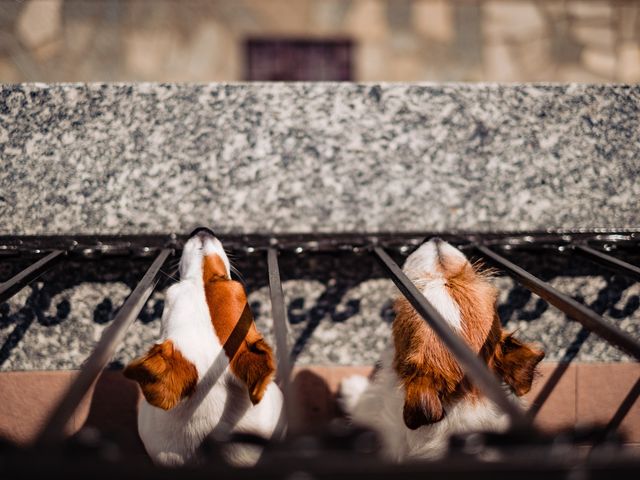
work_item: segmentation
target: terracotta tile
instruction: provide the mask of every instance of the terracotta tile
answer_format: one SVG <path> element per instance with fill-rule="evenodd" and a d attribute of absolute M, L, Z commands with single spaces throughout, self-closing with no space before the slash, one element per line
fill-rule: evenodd
<path fill-rule="evenodd" d="M 547 430 L 554 430 L 569 427 L 575 424 L 576 418 L 576 384 L 577 366 L 573 364 L 560 364 L 553 362 L 545 362 L 540 364 L 539 370 L 540 375 L 534 382 L 532 389 L 524 398 L 531 408 L 535 408 L 534 403 L 541 403 L 541 407 L 535 417 L 535 423 L 541 428 Z M 539 396 L 543 394 L 544 398 Z"/>
<path fill-rule="evenodd" d="M 97 429 L 104 435 L 114 441 L 125 451 L 129 454 L 135 453 L 140 454 L 145 452 L 137 432 L 137 405 L 142 395 L 136 383 L 127 379 L 118 371 L 104 371 L 96 383 L 91 389 L 76 413 L 75 421 L 77 430 L 83 427 L 93 427 Z"/>
<path fill-rule="evenodd" d="M 2 372 L 0 376 L 0 435 L 16 443 L 25 444 L 33 441 L 57 403 L 62 397 L 77 374 L 77 371 L 51 371 L 31 372 Z M 77 409 L 66 430 L 67 435 L 72 435 L 85 425 L 95 427 L 116 441 L 130 452 L 140 452 L 142 448 L 137 432 L 136 406 L 140 395 L 137 386 L 122 376 L 120 372 L 107 371 L 101 375 L 96 386 L 92 387 Z"/>
<path fill-rule="evenodd" d="M 576 422 L 608 422 L 640 374 L 640 365 L 631 363 L 610 364 L 573 364 L 568 367 L 542 407 L 536 419 L 537 423 L 544 428 L 554 428 L 566 426 Z M 33 440 L 54 407 L 68 387 L 76 372 L 64 371 L 43 372 L 2 372 L 0 376 L 0 435 L 23 444 Z M 84 425 L 95 426 L 132 452 L 142 452 L 136 429 L 136 406 L 140 396 L 137 386 L 123 377 L 120 372 L 105 372 L 83 401 L 67 433 L 72 433 Z M 296 368 L 294 372 L 294 384 L 297 390 L 302 420 L 309 427 L 320 426 L 339 415 L 335 397 L 340 381 L 349 375 L 358 374 L 368 375 L 373 368 L 366 366 L 310 366 Z M 635 403 L 621 426 L 627 432 L 630 442 L 640 443 L 640 402 Z M 530 403 L 536 398 L 558 365 L 546 362 L 541 368 L 541 375 L 526 398 Z"/>
<path fill-rule="evenodd" d="M 332 368 L 333 373 L 332 380 L 332 385 L 331 385 L 333 393 L 337 393 L 340 382 L 345 378 L 354 375 L 358 375 L 369 376 L 373 370 L 373 366 L 337 366 Z"/>
<path fill-rule="evenodd" d="M 295 368 L 293 379 L 293 387 L 296 393 L 298 418 L 303 426 L 311 428 L 316 428 L 325 424 L 331 419 L 337 417 L 337 412 L 333 394 L 329 385 L 331 381 L 331 370 L 327 367 L 304 367 L 306 368 Z"/>
<path fill-rule="evenodd" d="M 313 365 L 304 367 L 298 367 L 294 369 L 294 385 L 296 389 L 302 424 L 306 427 L 314 428 L 325 424 L 332 419 L 341 415 L 336 400 L 336 395 L 341 379 L 354 374 L 361 374 L 368 375 L 373 368 L 366 366 L 329 366 Z"/>
<path fill-rule="evenodd" d="M 578 364 L 577 381 L 577 421 L 581 423 L 600 423 L 607 424 L 611 419 L 635 383 L 640 377 L 640 364 L 634 363 L 594 363 L 588 364 Z M 640 401 L 636 400 L 620 426 L 620 430 L 626 433 L 629 442 L 640 442 Z"/>
<path fill-rule="evenodd" d="M 48 372 L 4 372 L 0 374 L 0 435 L 11 441 L 21 444 L 32 442 L 67 389 L 77 372 L 70 371 L 60 371 Z M 70 434 L 76 430 L 72 419 L 65 430 Z"/>

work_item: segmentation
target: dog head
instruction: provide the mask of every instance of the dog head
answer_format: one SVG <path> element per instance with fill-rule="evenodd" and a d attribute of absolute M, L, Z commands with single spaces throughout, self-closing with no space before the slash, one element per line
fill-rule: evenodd
<path fill-rule="evenodd" d="M 491 283 L 487 272 L 469 262 L 463 253 L 440 239 L 432 239 L 422 245 L 407 258 L 403 270 L 447 322 L 505 383 L 519 396 L 529 391 L 537 365 L 544 355 L 542 351 L 519 341 L 512 335 L 503 332 L 496 310 L 497 291 Z M 451 404 L 464 396 L 477 396 L 478 392 L 471 387 L 458 363 L 434 332 L 404 297 L 400 297 L 395 304 L 396 316 L 393 327 L 395 351 L 394 367 L 405 389 L 405 400 L 403 412 L 405 424 L 412 429 L 439 421 L 446 415 L 445 406 Z"/>
<path fill-rule="evenodd" d="M 198 370 L 188 359 L 193 358 L 194 352 L 189 352 L 189 346 L 200 349 L 202 340 L 191 326 L 195 324 L 195 318 L 205 316 L 205 323 L 211 328 L 218 342 L 214 345 L 205 345 L 213 355 L 224 352 L 228 359 L 230 372 L 247 387 L 249 398 L 254 405 L 260 401 L 275 371 L 272 351 L 256 328 L 243 285 L 231 278 L 230 263 L 221 243 L 210 230 L 202 228 L 194 231 L 184 246 L 180 262 L 180 282 L 169 289 L 163 317 L 163 328 L 168 336 L 164 343 L 155 346 L 144 356 L 133 361 L 124 371 L 124 375 L 138 382 L 148 402 L 160 408 L 169 409 L 196 390 L 198 381 Z M 189 341 L 178 342 L 172 335 L 190 338 Z M 180 351 L 175 343 L 180 343 L 185 351 Z"/>

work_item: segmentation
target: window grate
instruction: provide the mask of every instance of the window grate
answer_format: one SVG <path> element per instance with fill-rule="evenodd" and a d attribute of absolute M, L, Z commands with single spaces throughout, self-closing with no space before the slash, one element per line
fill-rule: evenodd
<path fill-rule="evenodd" d="M 640 379 L 632 388 L 607 426 L 584 430 L 576 429 L 555 436 L 539 431 L 531 422 L 536 413 L 534 408 L 528 415 L 507 398 L 497 381 L 486 367 L 459 338 L 405 275 L 388 252 L 408 254 L 430 235 L 425 233 L 383 234 L 373 235 L 342 234 L 260 235 L 221 235 L 221 240 L 228 249 L 241 253 L 263 252 L 266 256 L 280 381 L 285 398 L 285 411 L 290 427 L 284 440 L 268 445 L 265 461 L 255 468 L 266 476 L 287 476 L 299 468 L 316 476 L 340 473 L 376 479 L 382 475 L 445 474 L 450 478 L 473 473 L 481 478 L 506 478 L 510 468 L 532 469 L 518 476 L 547 475 L 562 477 L 578 468 L 597 475 L 608 470 L 624 477 L 640 468 L 640 458 L 630 459 L 601 445 L 616 445 L 615 430 L 640 394 Z M 281 252 L 339 252 L 370 253 L 379 261 L 390 278 L 440 337 L 479 388 L 511 417 L 514 428 L 505 434 L 485 437 L 486 445 L 513 453 L 490 465 L 467 453 L 455 462 L 453 456 L 464 454 L 468 438 L 457 439 L 459 445 L 452 444 L 452 456 L 444 461 L 392 467 L 366 456 L 345 439 L 351 434 L 362 437 L 365 433 L 329 430 L 316 436 L 308 459 L 304 453 L 309 438 L 298 431 L 294 393 L 291 383 L 292 366 L 288 354 L 287 317 L 277 255 Z M 140 313 L 156 285 L 163 265 L 181 249 L 186 237 L 174 235 L 143 235 L 139 236 L 104 236 L 0 237 L 0 258 L 41 253 L 41 258 L 0 285 L 0 304 L 63 259 L 79 257 L 94 261 L 111 256 L 155 256 L 154 261 L 120 308 L 112 324 L 106 329 L 75 380 L 50 417 L 30 454 L 44 458 L 35 471 L 47 465 L 68 465 L 69 458 L 63 455 L 53 458 L 47 455 L 63 443 L 65 426 L 126 335 L 127 330 Z M 639 279 L 640 269 L 610 254 L 614 251 L 640 253 L 640 232 L 603 230 L 568 232 L 476 233 L 462 232 L 437 235 L 463 250 L 477 253 L 589 330 L 640 360 L 640 342 L 604 320 L 601 316 L 505 258 L 497 251 L 551 251 L 569 255 L 580 255 L 618 273 Z M 193 470 L 185 469 L 185 476 L 195 478 L 214 468 L 219 472 L 243 476 L 238 472 L 216 462 Z M 563 447 L 584 443 L 593 445 L 589 457 L 557 456 Z M 0 458 L 9 469 L 20 466 L 25 450 L 0 450 Z M 104 471 L 125 473 L 133 464 L 112 464 Z M 135 464 L 143 478 L 158 473 L 154 467 Z M 368 459 L 354 470 L 352 455 L 359 455 Z M 216 439 L 206 444 L 215 452 L 218 447 Z M 258 441 L 251 438 L 239 437 L 228 441 Z M 100 458 L 91 464 L 93 469 L 106 459 Z M 342 447 L 328 444 L 324 435 Z"/>
<path fill-rule="evenodd" d="M 246 40 L 245 45 L 246 66 L 245 79 L 249 81 L 353 81 L 352 62 L 353 42 L 347 39 L 302 39 L 254 38 Z"/>

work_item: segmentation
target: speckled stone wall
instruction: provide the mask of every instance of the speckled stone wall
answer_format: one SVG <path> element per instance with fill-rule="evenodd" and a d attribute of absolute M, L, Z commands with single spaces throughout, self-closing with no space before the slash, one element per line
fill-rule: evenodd
<path fill-rule="evenodd" d="M 181 232 L 203 222 L 225 232 L 289 232 L 487 230 L 638 226 L 640 119 L 640 86 L 537 85 L 293 84 L 188 85 L 128 84 L 56 85 L 33 84 L 0 86 L 0 186 L 1 234 L 106 233 Z"/>
<path fill-rule="evenodd" d="M 0 85 L 0 234 L 21 234 L 186 232 L 197 224 L 208 224 L 221 232 L 356 232 L 438 230 L 512 230 L 640 227 L 637 202 L 640 192 L 640 86 L 536 85 L 409 85 L 295 84 L 173 85 Z M 0 371 L 78 368 L 147 266 L 140 260 L 127 265 L 110 262 L 65 262 L 0 306 Z M 372 364 L 389 337 L 393 297 L 398 293 L 369 257 L 284 255 L 281 263 L 291 330 L 292 353 L 298 364 Z M 564 315 L 507 278 L 499 277 L 501 320 L 523 338 L 543 344 L 549 360 L 612 361 L 630 360 L 627 356 L 565 319 Z M 640 333 L 640 291 L 637 283 L 570 256 L 550 253 L 518 258 L 518 263 L 584 303 L 637 338 Z M 157 340 L 167 273 L 114 359 L 113 366 L 121 366 Z M 256 255 L 234 259 L 246 282 L 260 328 L 270 335 L 271 323 L 264 258 Z M 0 261 L 0 283 L 33 260 L 26 258 Z"/>

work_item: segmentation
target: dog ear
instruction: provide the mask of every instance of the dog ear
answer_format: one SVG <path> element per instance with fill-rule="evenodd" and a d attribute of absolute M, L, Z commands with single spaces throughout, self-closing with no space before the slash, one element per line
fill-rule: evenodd
<path fill-rule="evenodd" d="M 424 425 L 436 423 L 443 419 L 445 415 L 444 409 L 440 398 L 436 390 L 429 380 L 425 377 L 416 377 L 404 382 L 405 392 L 405 399 L 403 411 L 403 418 L 405 423 L 408 428 L 414 430 Z"/>
<path fill-rule="evenodd" d="M 239 286 L 242 290 L 244 302 L 244 306 L 237 325 L 243 331 L 242 325 L 249 325 L 249 328 L 241 345 L 231 363 L 232 371 L 247 387 L 250 399 L 254 405 L 260 402 L 275 371 L 275 364 L 272 350 L 256 328 L 252 312 L 247 302 L 243 287 Z"/>
<path fill-rule="evenodd" d="M 257 404 L 262 398 L 275 370 L 275 365 L 272 351 L 255 326 L 254 318 L 247 301 L 246 293 L 242 284 L 236 281 L 214 276 L 210 281 L 205 281 L 205 293 L 214 329 L 230 361 L 231 370 L 247 387 L 250 399 L 253 404 Z"/>
<path fill-rule="evenodd" d="M 421 426 L 436 423 L 443 419 L 445 415 L 442 399 L 449 395 L 463 377 L 455 361 L 448 352 L 446 348 L 411 305 L 403 296 L 396 300 L 394 307 L 396 315 L 393 325 L 393 337 L 395 349 L 394 368 L 405 391 L 403 414 L 404 422 L 409 429 L 416 429 Z"/>
<path fill-rule="evenodd" d="M 536 374 L 536 368 L 539 362 L 543 359 L 545 355 L 544 351 L 537 349 L 531 345 L 523 343 L 511 334 L 503 334 L 493 360 L 495 370 L 512 389 L 517 396 L 521 396 L 529 392 L 531 388 L 533 380 Z"/>
<path fill-rule="evenodd" d="M 123 372 L 126 377 L 137 382 L 140 386 L 146 400 L 152 405 L 165 410 L 169 410 L 179 403 L 182 399 L 192 394 L 195 389 L 198 378 L 197 371 L 194 365 L 186 359 L 169 339 L 161 344 L 156 344 L 142 357 L 131 362 Z"/>
<path fill-rule="evenodd" d="M 250 400 L 254 405 L 260 402 L 268 385 L 272 378 L 275 371 L 273 355 L 271 348 L 262 337 L 252 343 L 246 341 L 246 348 L 239 352 L 234 361 L 234 372 L 247 386 L 249 393 Z"/>

